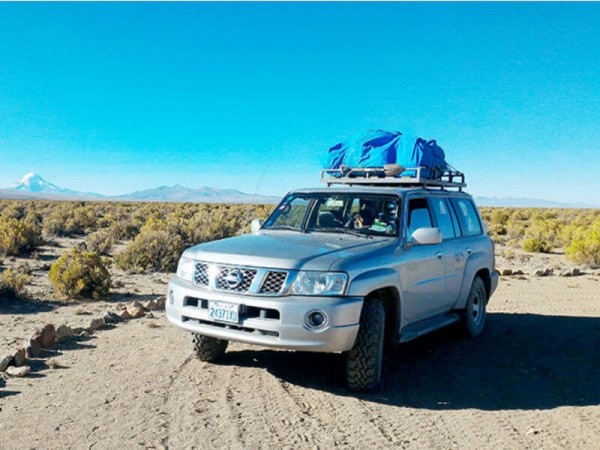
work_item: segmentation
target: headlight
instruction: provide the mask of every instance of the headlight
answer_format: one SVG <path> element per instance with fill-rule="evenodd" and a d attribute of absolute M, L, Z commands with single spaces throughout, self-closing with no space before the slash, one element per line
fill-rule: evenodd
<path fill-rule="evenodd" d="M 348 279 L 348 275 L 344 273 L 330 272 L 304 271 L 300 271 L 291 289 L 292 294 L 301 295 L 343 295 L 345 290 Z"/>
<path fill-rule="evenodd" d="M 181 257 L 178 263 L 177 272 L 178 277 L 188 281 L 193 281 L 194 274 L 195 270 L 195 264 L 194 260 L 185 257 Z"/>

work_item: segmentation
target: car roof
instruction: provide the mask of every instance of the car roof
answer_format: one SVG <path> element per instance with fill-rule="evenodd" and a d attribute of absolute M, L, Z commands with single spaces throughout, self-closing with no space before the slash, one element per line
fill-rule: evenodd
<path fill-rule="evenodd" d="M 342 186 L 340 187 L 320 187 L 297 189 L 290 192 L 290 194 L 295 193 L 312 194 L 321 193 L 332 194 L 330 193 L 351 194 L 365 194 L 388 195 L 398 195 L 403 197 L 409 194 L 417 194 L 441 196 L 471 197 L 471 195 L 463 191 L 448 190 L 437 188 L 409 187 L 400 188 L 394 187 L 350 186 Z"/>

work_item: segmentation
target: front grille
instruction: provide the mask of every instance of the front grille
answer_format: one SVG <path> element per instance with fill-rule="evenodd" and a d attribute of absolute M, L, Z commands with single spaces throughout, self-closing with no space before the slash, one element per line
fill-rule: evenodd
<path fill-rule="evenodd" d="M 244 292 L 248 291 L 256 275 L 257 271 L 256 269 L 251 269 L 239 268 L 228 266 L 218 266 L 218 274 L 216 280 L 217 289 L 239 292 Z M 228 284 L 227 279 L 227 275 L 236 271 L 241 275 L 241 282 L 238 286 Z"/>
<path fill-rule="evenodd" d="M 283 295 L 287 285 L 293 278 L 293 272 L 291 271 L 254 267 L 249 267 L 230 265 L 226 264 L 198 261 L 195 263 L 194 282 L 195 285 L 211 290 L 221 291 L 251 295 L 261 295 L 270 296 Z"/>
<path fill-rule="evenodd" d="M 276 294 L 280 292 L 287 278 L 288 273 L 280 271 L 269 271 L 265 278 L 261 288 L 260 293 L 267 294 Z"/>
<path fill-rule="evenodd" d="M 209 284 L 208 268 L 208 264 L 204 263 L 197 263 L 196 266 L 195 276 L 194 277 L 196 284 L 203 286 L 208 286 Z"/>

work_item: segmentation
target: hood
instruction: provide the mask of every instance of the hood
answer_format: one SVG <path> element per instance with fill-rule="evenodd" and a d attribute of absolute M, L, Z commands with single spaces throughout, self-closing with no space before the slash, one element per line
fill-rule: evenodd
<path fill-rule="evenodd" d="M 355 236 L 327 233 L 304 233 L 285 231 L 264 231 L 257 234 L 250 234 L 209 242 L 192 247 L 184 252 L 185 256 L 202 261 L 270 268 L 316 270 L 328 270 L 334 262 L 341 258 L 353 255 L 363 251 L 367 248 L 374 248 L 389 243 L 390 238 L 373 237 L 369 239 Z"/>

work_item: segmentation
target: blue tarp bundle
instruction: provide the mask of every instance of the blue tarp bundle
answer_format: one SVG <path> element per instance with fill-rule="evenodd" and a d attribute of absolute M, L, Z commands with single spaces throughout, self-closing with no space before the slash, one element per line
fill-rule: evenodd
<path fill-rule="evenodd" d="M 399 132 L 390 132 L 382 130 L 371 130 L 361 137 L 354 143 L 340 143 L 329 149 L 325 164 L 325 169 L 338 169 L 341 165 L 356 168 L 373 168 L 382 167 L 387 164 L 398 164 L 406 168 L 426 167 L 431 170 L 421 171 L 421 176 L 428 178 L 439 177 L 447 168 L 444 151 L 434 140 L 429 141 L 419 138 L 408 136 Z M 414 176 L 414 171 L 405 171 L 399 176 Z"/>

